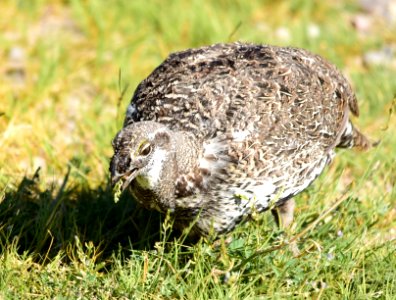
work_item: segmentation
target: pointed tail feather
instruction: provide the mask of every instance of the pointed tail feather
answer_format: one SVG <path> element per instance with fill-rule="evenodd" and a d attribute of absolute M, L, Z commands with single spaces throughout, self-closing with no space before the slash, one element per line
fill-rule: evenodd
<path fill-rule="evenodd" d="M 349 120 L 347 124 L 347 125 L 342 135 L 341 136 L 340 141 L 337 146 L 337 147 L 344 148 L 349 148 L 356 147 L 363 150 L 367 150 L 377 145 L 380 142 L 372 142 L 363 134 L 355 127 L 353 125 Z"/>

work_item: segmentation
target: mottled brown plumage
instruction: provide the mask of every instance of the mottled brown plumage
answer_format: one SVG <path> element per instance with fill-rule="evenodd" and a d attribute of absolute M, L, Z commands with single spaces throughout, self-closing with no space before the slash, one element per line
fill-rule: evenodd
<path fill-rule="evenodd" d="M 319 56 L 302 49 L 238 43 L 232 43 L 192 49 L 172 54 L 139 85 L 128 108 L 123 129 L 118 133 L 113 142 L 115 152 L 110 165 L 113 182 L 123 179 L 138 202 L 148 208 L 154 208 L 163 212 L 170 210 L 178 226 L 184 227 L 196 219 L 193 233 L 206 234 L 211 231 L 222 233 L 230 230 L 245 217 L 254 212 L 268 210 L 278 205 L 286 223 L 290 223 L 290 215 L 295 205 L 284 205 L 287 201 L 310 185 L 332 159 L 335 147 L 370 146 L 369 141 L 355 129 L 349 119 L 349 113 L 359 115 L 356 98 L 348 82 L 336 68 Z"/>

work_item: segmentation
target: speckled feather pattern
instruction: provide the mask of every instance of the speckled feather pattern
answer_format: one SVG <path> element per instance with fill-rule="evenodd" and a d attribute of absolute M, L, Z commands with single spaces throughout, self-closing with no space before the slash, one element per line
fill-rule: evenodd
<path fill-rule="evenodd" d="M 333 158 L 335 147 L 368 146 L 369 142 L 353 126 L 349 119 L 349 112 L 355 115 L 359 113 L 356 98 L 344 76 L 332 65 L 319 56 L 302 49 L 238 43 L 232 43 L 192 49 L 172 54 L 139 85 L 128 108 L 123 131 L 115 138 L 115 155 L 111 164 L 121 161 L 120 153 L 129 149 L 126 145 L 133 139 L 131 130 L 139 123 L 154 121 L 169 131 L 172 142 L 169 146 L 169 161 L 174 160 L 162 174 L 164 180 L 155 191 L 142 190 L 135 181 L 131 185 L 132 192 L 140 203 L 149 208 L 159 207 L 163 211 L 170 208 L 181 228 L 196 218 L 196 224 L 193 229 L 197 234 L 206 234 L 212 230 L 219 233 L 229 231 L 239 222 L 253 212 L 265 210 L 286 201 L 306 188 Z"/>

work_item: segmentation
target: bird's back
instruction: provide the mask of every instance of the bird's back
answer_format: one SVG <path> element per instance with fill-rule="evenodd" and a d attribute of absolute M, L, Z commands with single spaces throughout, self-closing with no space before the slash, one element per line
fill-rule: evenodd
<path fill-rule="evenodd" d="M 279 147 L 287 146 L 286 136 L 296 142 L 313 141 L 329 148 L 334 147 L 346 125 L 349 110 L 358 115 L 356 99 L 348 83 L 338 70 L 320 57 L 302 49 L 234 43 L 235 44 L 222 44 L 179 52 L 171 55 L 146 79 L 138 86 L 127 114 L 125 125 L 135 121 L 152 120 L 166 124 L 173 129 L 189 131 L 203 139 L 212 138 L 222 133 L 255 130 L 259 132 L 262 139 L 271 140 Z"/>

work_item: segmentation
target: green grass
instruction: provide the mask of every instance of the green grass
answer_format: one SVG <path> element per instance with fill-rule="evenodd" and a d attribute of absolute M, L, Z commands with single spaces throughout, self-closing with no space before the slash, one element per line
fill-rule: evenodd
<path fill-rule="evenodd" d="M 361 62 L 364 53 L 396 42 L 393 29 L 377 18 L 368 34 L 357 33 L 350 21 L 359 10 L 354 1 L 334 1 L 327 4 L 322 1 L 113 1 L 27 1 L 7 0 L 1 2 L 0 43 L 0 299 L 171 299 L 175 298 L 190 299 L 395 299 L 396 295 L 396 141 L 394 134 L 396 127 L 396 83 L 392 66 L 368 67 Z M 302 254 L 294 258 L 268 212 L 241 226 L 222 239 L 233 238 L 230 244 L 201 240 L 195 243 L 173 232 L 167 217 L 139 209 L 127 195 L 122 196 L 119 203 L 115 204 L 108 182 L 108 162 L 112 154 L 111 140 L 122 124 L 124 111 L 135 88 L 170 52 L 201 45 L 237 40 L 304 47 L 322 55 L 337 65 L 351 80 L 359 99 L 362 116 L 355 121 L 364 133 L 381 142 L 377 148 L 364 153 L 341 149 L 335 161 L 309 190 L 296 197 L 298 207 L 293 230 Z M 313 24 L 320 28 L 320 36 L 310 37 L 307 28 Z M 25 57 L 12 61 L 10 55 L 21 50 Z M 279 27 L 289 31 L 288 39 L 279 34 Z M 341 199 L 339 207 L 328 210 L 337 199 Z"/>

